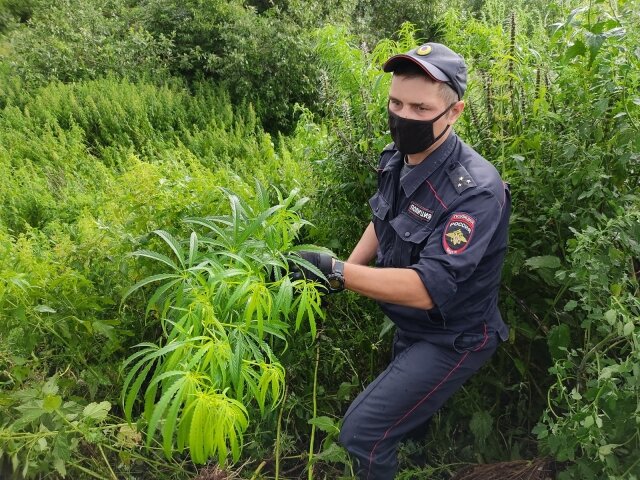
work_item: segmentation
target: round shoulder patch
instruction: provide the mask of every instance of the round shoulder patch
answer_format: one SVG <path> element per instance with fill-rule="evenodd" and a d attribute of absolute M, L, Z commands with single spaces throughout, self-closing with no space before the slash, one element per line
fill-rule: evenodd
<path fill-rule="evenodd" d="M 444 229 L 442 240 L 443 248 L 447 254 L 460 254 L 469 246 L 474 230 L 476 221 L 474 217 L 464 212 L 456 212 L 451 216 Z"/>

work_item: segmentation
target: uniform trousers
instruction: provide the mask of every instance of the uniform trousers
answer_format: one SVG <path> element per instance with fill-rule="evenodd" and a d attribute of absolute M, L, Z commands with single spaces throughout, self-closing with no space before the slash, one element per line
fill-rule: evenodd
<path fill-rule="evenodd" d="M 391 363 L 353 402 L 345 414 L 339 440 L 354 459 L 358 477 L 363 480 L 389 480 L 394 478 L 397 470 L 397 447 L 404 437 L 427 422 L 431 417 L 455 391 L 484 364 L 488 361 L 497 348 L 498 336 L 484 325 L 480 331 L 458 334 L 414 336 L 398 330 L 395 336 Z"/>

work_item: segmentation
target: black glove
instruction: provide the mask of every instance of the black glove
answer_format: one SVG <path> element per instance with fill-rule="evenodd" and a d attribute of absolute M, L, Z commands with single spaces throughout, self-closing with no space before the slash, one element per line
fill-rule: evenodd
<path fill-rule="evenodd" d="M 322 273 L 325 277 L 332 273 L 332 268 L 333 258 L 330 254 L 306 251 L 294 252 L 302 261 L 298 262 L 298 260 L 290 257 L 289 261 L 290 269 L 289 277 L 293 280 L 298 280 L 304 278 L 309 281 L 314 281 L 319 283 L 328 288 L 327 280 L 317 273 Z M 315 269 L 309 268 L 308 263 Z"/>

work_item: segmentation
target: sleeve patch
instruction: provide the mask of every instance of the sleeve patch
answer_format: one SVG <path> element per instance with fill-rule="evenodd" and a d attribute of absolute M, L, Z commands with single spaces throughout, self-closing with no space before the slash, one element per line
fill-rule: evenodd
<path fill-rule="evenodd" d="M 452 215 L 446 225 L 443 233 L 442 244 L 444 249 L 447 254 L 460 254 L 468 247 L 471 241 L 475 227 L 476 220 L 469 214 L 462 212 L 457 212 Z"/>

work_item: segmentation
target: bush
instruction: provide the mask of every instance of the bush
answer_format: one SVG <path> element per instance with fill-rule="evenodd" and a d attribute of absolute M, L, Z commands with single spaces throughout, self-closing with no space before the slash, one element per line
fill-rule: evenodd
<path fill-rule="evenodd" d="M 122 76 L 139 77 L 150 74 L 157 75 L 162 73 L 168 61 L 171 44 L 166 38 L 152 36 L 130 20 L 128 10 L 120 0 L 101 2 L 81 0 L 64 0 L 50 4 L 38 3 L 29 22 L 12 31 L 9 38 L 8 62 L 28 85 L 43 85 L 54 79 L 66 82 L 99 78 L 110 72 Z"/>
<path fill-rule="evenodd" d="M 242 2 L 210 2 L 163 0 L 148 1 L 141 9 L 142 26 L 157 36 L 171 38 L 174 45 L 174 60 L 171 65 L 171 70 L 189 78 L 204 77 L 227 87 L 235 105 L 251 101 L 266 130 L 272 132 L 280 130 L 289 131 L 294 127 L 295 104 L 301 104 L 314 107 L 317 84 L 317 68 L 307 30 L 276 10 L 267 10 L 261 15 L 243 6 Z"/>

